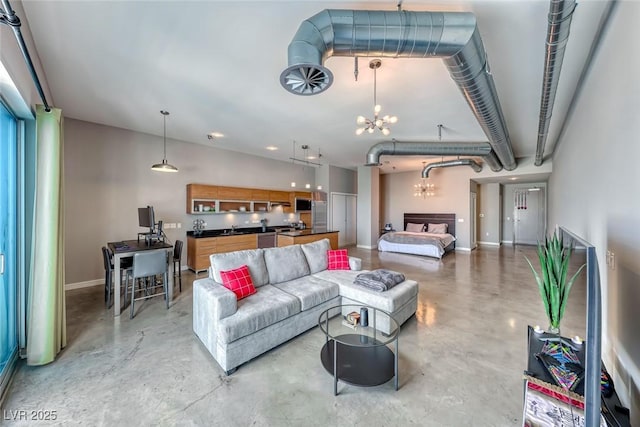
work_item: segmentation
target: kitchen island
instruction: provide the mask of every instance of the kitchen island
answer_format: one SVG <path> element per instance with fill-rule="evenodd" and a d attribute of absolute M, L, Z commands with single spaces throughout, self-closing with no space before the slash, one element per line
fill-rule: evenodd
<path fill-rule="evenodd" d="M 261 227 L 246 228 L 211 230 L 203 230 L 197 234 L 192 231 L 187 231 L 187 267 L 197 273 L 207 270 L 209 266 L 209 256 L 213 254 L 265 247 L 284 246 L 302 243 L 306 243 L 328 238 L 332 249 L 338 249 L 338 232 L 328 231 L 317 232 L 312 229 L 294 230 L 288 227 L 268 227 L 263 232 Z"/>
<path fill-rule="evenodd" d="M 328 238 L 332 249 L 338 249 L 338 231 L 314 231 L 312 228 L 285 232 L 277 234 L 277 246 L 279 247 L 312 242 Z"/>

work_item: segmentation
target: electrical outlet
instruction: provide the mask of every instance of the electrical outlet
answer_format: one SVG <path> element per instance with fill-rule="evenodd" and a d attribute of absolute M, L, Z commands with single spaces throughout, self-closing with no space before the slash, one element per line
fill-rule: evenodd
<path fill-rule="evenodd" d="M 480 218 L 484 218 L 485 214 L 484 213 L 480 213 L 479 216 Z"/>
<path fill-rule="evenodd" d="M 486 232 L 486 236 L 489 236 L 490 233 L 488 232 Z"/>
<path fill-rule="evenodd" d="M 461 223 L 465 222 L 464 221 L 464 218 L 458 218 L 458 222 Z"/>
<path fill-rule="evenodd" d="M 182 228 L 182 224 L 181 223 L 177 223 L 177 228 L 180 229 Z"/>
<path fill-rule="evenodd" d="M 258 220 L 254 220 L 250 222 L 253 224 L 258 224 L 261 222 Z"/>

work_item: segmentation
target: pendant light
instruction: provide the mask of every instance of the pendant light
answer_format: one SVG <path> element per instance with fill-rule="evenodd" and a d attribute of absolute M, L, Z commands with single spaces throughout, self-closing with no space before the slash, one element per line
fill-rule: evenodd
<path fill-rule="evenodd" d="M 166 159 L 166 116 L 170 114 L 168 111 L 162 110 L 160 112 L 163 116 L 163 124 L 164 122 L 163 134 L 164 152 L 163 159 L 161 163 L 154 164 L 151 169 L 155 171 L 166 172 L 178 172 L 178 168 L 168 163 Z"/>

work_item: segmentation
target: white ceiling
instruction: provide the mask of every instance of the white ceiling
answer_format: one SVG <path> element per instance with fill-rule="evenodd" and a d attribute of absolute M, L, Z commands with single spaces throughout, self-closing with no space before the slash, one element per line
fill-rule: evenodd
<path fill-rule="evenodd" d="M 324 9 L 395 10 L 397 1 L 318 2 L 314 1 L 44 1 L 24 0 L 23 5 L 34 40 L 53 98 L 48 102 L 63 109 L 64 116 L 160 136 L 158 150 L 161 154 L 162 116 L 159 111 L 168 109 L 167 137 L 282 160 L 291 158 L 294 140 L 299 148 L 295 157 L 303 157 L 299 145 L 308 144 L 313 152 L 321 150 L 323 163 L 350 168 L 364 164 L 366 151 L 375 143 L 393 138 L 402 141 L 438 141 L 437 124 L 443 124 L 442 141 L 487 141 L 486 137 L 440 59 L 385 59 L 377 74 L 378 98 L 383 113 L 400 117 L 388 138 L 379 133 L 355 135 L 357 115 L 373 116 L 373 73 L 368 66 L 369 58 L 360 58 L 358 82 L 354 78 L 354 58 L 329 58 L 325 64 L 334 74 L 333 86 L 318 96 L 296 96 L 283 89 L 278 78 L 287 65 L 287 47 L 301 22 Z M 535 154 L 549 1 L 404 1 L 401 6 L 408 11 L 439 10 L 470 11 L 476 14 L 516 157 L 529 157 Z M 547 145 L 547 154 L 556 140 L 605 5 L 604 1 L 581 1 L 574 14 Z M 425 157 L 385 157 L 384 172 L 420 169 Z M 226 136 L 211 142 L 206 135 L 214 130 Z M 267 151 L 269 145 L 280 147 L 278 151 Z M 171 146 L 166 156 L 171 161 Z"/>

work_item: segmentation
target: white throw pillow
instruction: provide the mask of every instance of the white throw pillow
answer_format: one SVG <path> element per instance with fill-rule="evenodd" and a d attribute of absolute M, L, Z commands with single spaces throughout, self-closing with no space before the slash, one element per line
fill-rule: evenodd
<path fill-rule="evenodd" d="M 408 223 L 407 223 L 406 227 L 406 231 L 409 232 L 423 232 L 424 230 L 424 224 Z"/>

